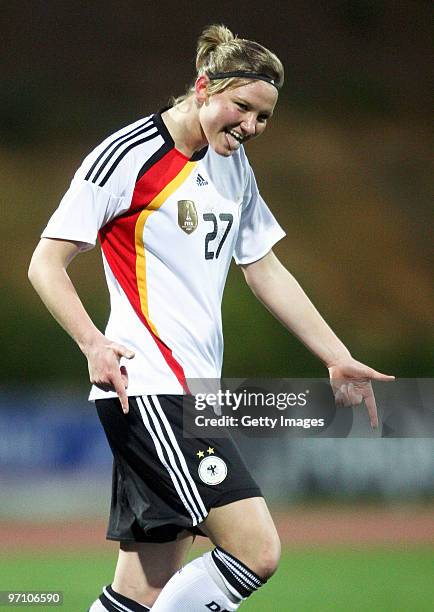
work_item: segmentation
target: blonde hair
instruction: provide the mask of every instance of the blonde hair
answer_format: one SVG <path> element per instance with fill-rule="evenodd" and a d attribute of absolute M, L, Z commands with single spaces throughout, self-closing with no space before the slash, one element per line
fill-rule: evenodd
<path fill-rule="evenodd" d="M 199 37 L 197 44 L 196 64 L 197 76 L 206 75 L 211 77 L 216 74 L 239 71 L 249 72 L 265 76 L 267 80 L 273 81 L 276 87 L 280 88 L 284 81 L 284 70 L 282 64 L 277 56 L 259 43 L 235 36 L 226 26 L 214 24 L 206 27 Z M 228 88 L 240 86 L 250 82 L 248 77 L 236 77 L 220 78 L 216 80 L 211 80 L 207 88 L 209 95 L 219 93 Z M 179 104 L 194 92 L 193 84 L 184 95 L 177 98 L 172 99 L 172 104 Z"/>

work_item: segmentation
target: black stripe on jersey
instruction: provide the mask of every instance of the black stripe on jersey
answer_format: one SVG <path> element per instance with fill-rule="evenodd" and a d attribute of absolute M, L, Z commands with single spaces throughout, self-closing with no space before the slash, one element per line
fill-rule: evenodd
<path fill-rule="evenodd" d="M 110 158 L 114 151 L 109 154 L 110 149 L 120 141 L 124 139 L 129 139 L 134 137 L 141 133 L 144 128 L 147 130 L 151 129 L 154 125 L 152 118 L 151 118 L 146 121 L 128 132 L 118 137 L 109 143 L 106 148 L 102 151 L 96 160 L 95 160 L 90 169 L 84 179 L 89 181 L 91 176 L 101 159 L 106 155 Z M 98 175 L 92 179 L 92 182 L 95 182 Z"/>
<path fill-rule="evenodd" d="M 138 182 L 141 177 L 155 164 L 163 158 L 174 146 L 166 141 L 146 162 L 142 167 L 137 175 L 136 182 Z"/>
<path fill-rule="evenodd" d="M 138 140 L 134 142 L 121 152 L 107 172 L 104 177 L 99 183 L 99 187 L 103 187 L 117 166 L 123 158 L 130 150 L 139 145 L 145 142 L 147 142 L 160 136 L 157 130 L 149 136 L 145 138 Z"/>
<path fill-rule="evenodd" d="M 206 154 L 208 150 L 208 144 L 201 149 L 200 150 L 195 152 L 190 159 L 190 161 L 200 161 Z"/>
<path fill-rule="evenodd" d="M 153 119 L 155 124 L 159 130 L 161 134 L 165 140 L 171 147 L 169 148 L 174 148 L 175 144 L 171 135 L 168 129 L 161 116 L 161 114 L 171 107 L 166 107 L 161 110 L 153 115 Z M 208 144 L 201 149 L 193 154 L 189 160 L 190 161 L 199 161 L 204 157 L 208 150 Z"/>

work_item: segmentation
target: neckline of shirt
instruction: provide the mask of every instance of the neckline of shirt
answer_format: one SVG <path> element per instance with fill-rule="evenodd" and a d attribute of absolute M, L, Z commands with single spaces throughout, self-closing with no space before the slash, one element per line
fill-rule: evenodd
<path fill-rule="evenodd" d="M 208 145 L 197 151 L 190 157 L 189 157 L 177 149 L 175 145 L 174 141 L 170 133 L 161 116 L 161 114 L 168 108 L 164 108 L 159 111 L 153 115 L 153 120 L 160 133 L 164 139 L 166 143 L 170 145 L 179 155 L 188 161 L 197 161 L 203 158 L 206 154 L 208 150 Z"/>

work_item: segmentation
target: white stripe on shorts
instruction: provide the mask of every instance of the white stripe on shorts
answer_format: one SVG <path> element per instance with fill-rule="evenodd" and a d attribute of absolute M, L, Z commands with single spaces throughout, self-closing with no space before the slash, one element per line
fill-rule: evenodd
<path fill-rule="evenodd" d="M 184 493 L 185 489 L 185 484 L 179 471 L 179 470 L 173 461 L 173 453 L 169 452 L 168 451 L 163 437 L 163 445 L 168 455 L 168 461 L 166 461 L 160 441 L 150 422 L 148 415 L 151 408 L 147 399 L 145 395 L 142 398 L 138 397 L 136 399 L 144 424 L 154 443 L 157 454 L 161 462 L 168 472 L 175 488 L 181 500 L 191 517 L 193 526 L 197 525 L 198 523 L 199 514 L 195 512 L 194 504 L 190 505 L 187 500 Z M 184 485 L 181 489 L 182 483 Z M 142 403 L 145 402 L 146 406 Z M 171 453 L 172 455 L 172 462 L 171 459 Z"/>
<path fill-rule="evenodd" d="M 185 458 L 173 432 L 172 428 L 159 402 L 158 396 L 153 395 L 151 397 L 154 403 L 154 405 L 165 427 L 168 436 L 172 444 L 173 448 L 177 454 L 184 473 L 191 487 L 194 496 L 204 518 L 206 518 L 208 513 L 198 490 L 196 484 L 191 475 L 186 462 Z"/>
<path fill-rule="evenodd" d="M 206 514 L 202 515 L 195 501 L 192 497 L 185 478 L 185 474 L 181 473 L 180 469 L 176 463 L 173 450 L 163 432 L 160 424 L 156 416 L 155 411 L 147 396 L 136 397 L 137 402 L 144 424 L 154 443 L 157 454 L 162 464 L 168 472 L 175 488 L 184 506 L 187 510 L 191 517 L 193 526 L 195 526 L 205 518 Z M 163 447 L 167 455 L 167 461 L 163 452 Z M 152 419 L 152 427 L 149 417 Z"/>

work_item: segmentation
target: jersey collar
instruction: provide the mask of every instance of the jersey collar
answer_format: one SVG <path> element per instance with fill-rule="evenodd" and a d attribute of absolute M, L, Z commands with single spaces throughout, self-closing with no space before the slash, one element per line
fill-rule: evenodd
<path fill-rule="evenodd" d="M 173 148 L 175 148 L 175 144 L 172 137 L 169 132 L 161 116 L 161 114 L 171 107 L 164 107 L 157 112 L 153 116 L 153 120 L 163 138 L 164 138 L 165 142 Z M 197 161 L 203 158 L 206 154 L 208 150 L 208 145 L 197 151 L 189 158 L 181 152 L 176 149 L 178 153 L 190 161 Z"/>

